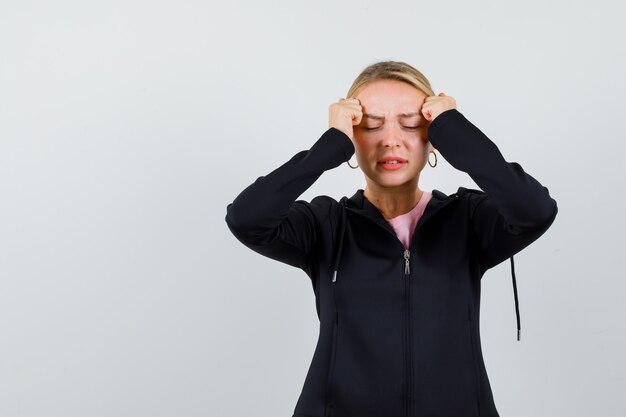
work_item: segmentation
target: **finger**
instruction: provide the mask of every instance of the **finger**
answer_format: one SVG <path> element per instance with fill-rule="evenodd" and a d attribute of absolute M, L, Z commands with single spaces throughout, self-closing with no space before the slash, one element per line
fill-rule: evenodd
<path fill-rule="evenodd" d="M 348 106 L 353 109 L 357 111 L 362 111 L 362 106 L 360 104 L 356 103 L 344 103 Z"/>

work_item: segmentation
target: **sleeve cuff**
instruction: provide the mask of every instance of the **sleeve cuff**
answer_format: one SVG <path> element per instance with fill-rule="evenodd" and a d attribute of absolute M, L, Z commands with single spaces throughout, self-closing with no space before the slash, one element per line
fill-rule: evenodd
<path fill-rule="evenodd" d="M 332 127 L 327 130 L 326 134 L 327 133 L 332 135 L 334 140 L 339 144 L 344 154 L 344 161 L 348 161 L 355 152 L 355 148 L 353 143 L 349 136 L 340 130 Z"/>
<path fill-rule="evenodd" d="M 430 124 L 428 128 L 428 139 L 432 142 L 432 138 L 436 136 L 442 125 L 445 125 L 448 119 L 453 119 L 463 115 L 455 108 L 444 111 L 438 115 Z"/>

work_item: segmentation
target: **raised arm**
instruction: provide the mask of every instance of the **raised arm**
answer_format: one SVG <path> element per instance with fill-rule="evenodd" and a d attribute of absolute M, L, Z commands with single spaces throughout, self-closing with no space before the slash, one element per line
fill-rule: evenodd
<path fill-rule="evenodd" d="M 313 145 L 310 149 L 298 152 L 288 161 L 268 174 L 260 177 L 245 189 L 227 206 L 226 223 L 235 237 L 247 247 L 262 255 L 302 269 L 310 275 L 311 256 L 315 251 L 318 240 L 318 222 L 315 218 L 330 211 L 328 200 L 321 197 L 314 198 L 311 203 L 296 199 L 316 181 L 324 171 L 331 169 L 350 159 L 355 150 L 352 141 L 340 130 L 330 127 Z"/>
<path fill-rule="evenodd" d="M 495 144 L 454 107 L 437 115 L 428 127 L 428 136 L 432 144 L 453 167 L 469 174 L 484 193 L 472 193 L 470 203 L 470 215 L 476 237 L 480 248 L 481 258 L 485 270 L 491 268 L 525 248 L 542 235 L 554 221 L 558 210 L 556 201 L 550 196 L 548 189 L 529 174 L 516 162 L 507 162 Z"/>

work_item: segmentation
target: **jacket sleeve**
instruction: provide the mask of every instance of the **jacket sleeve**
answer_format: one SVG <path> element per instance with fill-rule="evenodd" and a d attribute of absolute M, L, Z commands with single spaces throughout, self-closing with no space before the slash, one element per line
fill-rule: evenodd
<path fill-rule="evenodd" d="M 558 210 L 556 201 L 550 196 L 548 189 L 530 175 L 516 162 L 507 162 L 497 147 L 487 136 L 468 120 L 456 109 L 451 109 L 438 115 L 431 123 L 428 129 L 429 141 L 453 167 L 469 174 L 484 193 L 470 193 L 470 216 L 473 232 L 477 240 L 481 261 L 485 270 L 490 268 L 519 252 L 541 236 L 553 223 Z"/>
<path fill-rule="evenodd" d="M 310 149 L 298 152 L 288 161 L 268 174 L 260 177 L 242 191 L 226 208 L 225 220 L 230 230 L 241 243 L 258 253 L 270 258 L 302 269 L 309 273 L 311 258 L 318 243 L 318 228 L 314 212 L 323 210 L 328 214 L 330 207 L 320 198 L 316 197 L 310 203 L 296 199 L 316 181 L 324 171 L 337 167 L 343 162 L 349 160 L 355 150 L 352 142 L 346 134 L 339 130 L 331 127 L 316 141 Z"/>

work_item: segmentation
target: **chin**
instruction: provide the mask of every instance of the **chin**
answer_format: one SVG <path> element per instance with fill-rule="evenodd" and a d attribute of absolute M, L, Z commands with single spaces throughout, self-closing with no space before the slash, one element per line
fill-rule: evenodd
<path fill-rule="evenodd" d="M 412 178 L 397 176 L 399 177 L 393 178 L 377 178 L 376 181 L 380 186 L 385 187 L 394 187 L 401 186 L 411 181 Z"/>
<path fill-rule="evenodd" d="M 365 174 L 367 177 L 377 184 L 382 187 L 395 187 L 403 185 L 409 182 L 417 177 L 417 174 L 413 175 L 407 171 L 403 170 L 395 171 L 385 171 L 377 167 L 375 169 Z"/>

